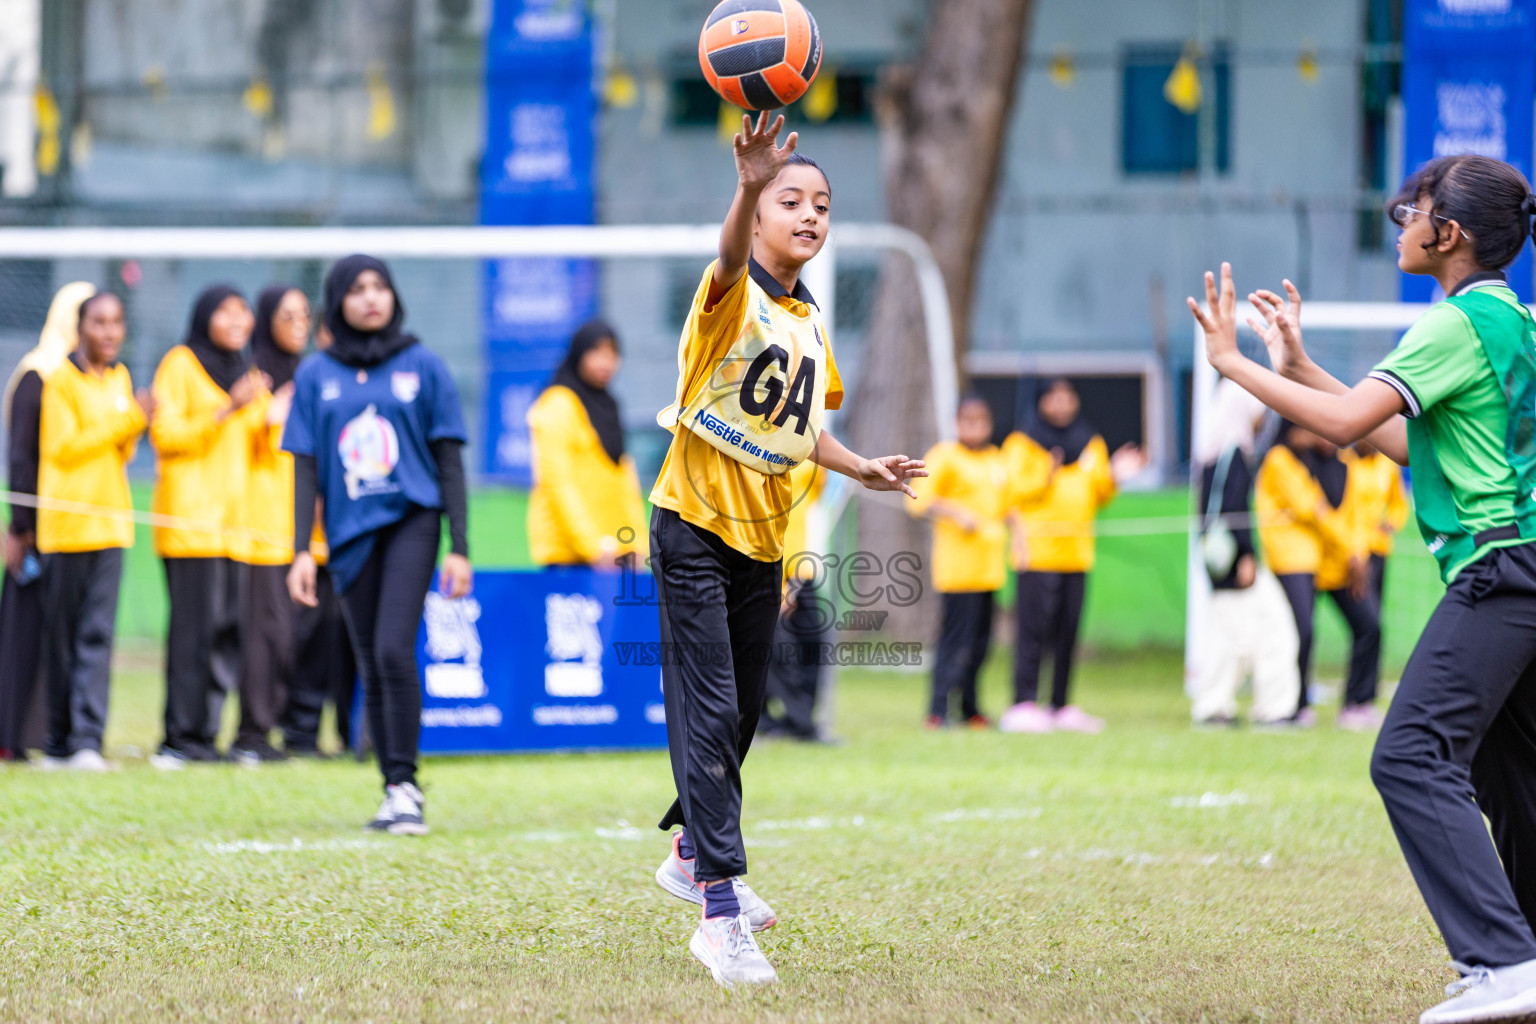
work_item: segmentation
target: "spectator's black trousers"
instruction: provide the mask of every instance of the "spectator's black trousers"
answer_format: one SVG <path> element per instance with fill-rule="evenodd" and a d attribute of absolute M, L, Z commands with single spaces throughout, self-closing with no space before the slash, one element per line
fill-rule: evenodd
<path fill-rule="evenodd" d="M 237 688 L 241 670 L 240 625 L 243 615 L 245 566 L 225 558 L 174 558 L 164 558 L 170 610 L 167 643 L 167 688 L 164 722 L 164 741 L 167 746 L 182 752 L 190 745 L 212 747 L 219 730 L 225 698 Z"/>
<path fill-rule="evenodd" d="M 814 739 L 819 735 L 815 717 L 824 665 L 822 644 L 830 635 L 832 603 L 818 595 L 820 588 L 814 579 L 792 583 L 796 597 L 794 608 L 778 619 L 766 685 L 768 709 L 764 714 L 764 727 L 773 727 L 785 734 L 800 739 Z M 775 704 L 780 714 L 774 714 Z"/>
<path fill-rule="evenodd" d="M 242 639 L 243 665 L 239 688 L 240 716 L 236 745 L 249 749 L 270 741 L 272 731 L 278 724 L 286 705 L 294 657 L 293 604 L 287 589 L 288 565 L 252 565 L 247 567 L 248 593 L 245 635 Z"/>
<path fill-rule="evenodd" d="M 123 564 L 123 549 L 112 548 L 86 552 L 59 553 L 52 555 L 46 594 L 44 653 L 48 719 L 45 754 L 63 759 L 85 748 L 100 752 L 108 710 L 115 623 Z"/>
<path fill-rule="evenodd" d="M 1016 574 L 1016 604 L 1017 626 L 1014 681 L 1015 703 L 1036 701 L 1040 668 L 1047 645 L 1053 648 L 1052 707 L 1059 709 L 1069 704 L 1069 691 L 1086 589 L 1086 574 L 1025 571 Z"/>
<path fill-rule="evenodd" d="M 27 750 L 45 744 L 45 701 L 40 698 L 40 687 L 45 597 L 51 557 L 42 558 L 44 568 L 41 576 L 25 585 L 18 584 L 8 571 L 0 568 L 3 583 L 0 587 L 0 752 L 7 752 L 12 759 L 25 760 Z"/>
<path fill-rule="evenodd" d="M 714 881 L 747 873 L 747 866 L 740 826 L 742 795 L 740 765 L 750 747 L 764 705 L 766 677 L 781 597 L 781 561 L 761 562 L 729 547 L 719 536 L 683 521 L 675 512 L 657 506 L 651 521 L 651 562 L 659 606 L 663 688 L 671 763 L 678 797 L 658 826 L 664 830 L 685 824 L 697 856 L 695 876 L 699 881 Z"/>
<path fill-rule="evenodd" d="M 1467 965 L 1497 967 L 1536 959 L 1536 942 L 1531 923 L 1536 912 L 1536 543 L 1491 551 L 1457 575 L 1432 615 L 1404 671 L 1373 753 L 1370 770 L 1409 866 L 1453 958 Z M 1492 842 L 1482 816 L 1491 824 Z"/>
<path fill-rule="evenodd" d="M 960 719 L 966 720 L 980 714 L 977 697 L 977 679 L 989 649 L 992 627 L 995 595 L 993 591 L 941 593 L 941 629 L 934 665 L 929 715 L 942 719 L 948 716 L 951 693 L 958 692 Z"/>
<path fill-rule="evenodd" d="M 1377 576 L 1373 567 L 1372 580 L 1365 597 L 1357 599 L 1346 589 L 1324 591 L 1333 601 L 1348 625 L 1352 636 L 1350 662 L 1344 697 L 1345 706 L 1374 703 L 1378 689 L 1381 647 L 1380 600 L 1374 589 Z M 1291 606 L 1298 633 L 1298 664 L 1301 690 L 1297 710 L 1309 707 L 1309 687 L 1315 635 L 1315 578 L 1310 572 L 1277 576 Z"/>
<path fill-rule="evenodd" d="M 356 663 L 340 605 L 331 576 L 324 566 L 318 566 L 316 578 L 317 607 L 295 605 L 293 613 L 294 660 L 287 702 L 283 716 L 285 748 L 291 751 L 315 751 L 317 747 L 324 704 L 329 700 L 334 704 L 337 733 L 344 747 L 351 747 L 351 719 L 356 676 Z"/>
<path fill-rule="evenodd" d="M 416 655 L 416 644 L 427 594 L 431 586 L 440 545 L 442 510 L 416 507 L 402 519 L 378 531 L 375 545 L 357 580 L 340 597 L 364 690 L 365 710 L 385 786 L 416 781 L 422 698 Z"/>

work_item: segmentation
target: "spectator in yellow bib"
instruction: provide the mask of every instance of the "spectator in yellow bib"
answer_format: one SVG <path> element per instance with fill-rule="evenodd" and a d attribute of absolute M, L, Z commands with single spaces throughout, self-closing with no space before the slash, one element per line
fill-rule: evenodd
<path fill-rule="evenodd" d="M 1384 454 L 1367 444 L 1362 443 L 1342 453 L 1341 457 L 1348 468 L 1348 482 L 1345 498 L 1345 511 L 1351 530 L 1365 537 L 1369 553 L 1369 583 L 1380 607 L 1384 593 L 1384 574 L 1386 560 L 1393 551 L 1395 534 L 1406 523 L 1410 510 L 1400 467 Z"/>
<path fill-rule="evenodd" d="M 243 296 L 231 286 L 216 285 L 203 290 L 194 306 L 186 341 L 166 352 L 153 383 L 157 414 L 149 432 L 158 458 L 158 479 L 151 507 L 167 519 L 155 528 L 155 547 L 165 566 L 170 604 L 166 667 L 167 687 L 164 743 L 152 760 L 159 769 L 176 770 L 190 763 L 222 760 L 214 745 L 225 697 L 236 689 L 241 669 L 239 615 L 245 576 L 240 559 L 248 556 L 246 503 L 254 432 L 266 429 L 270 393 L 250 362 L 247 347 L 255 319 Z"/>
<path fill-rule="evenodd" d="M 116 361 L 126 334 L 123 304 L 114 294 L 102 292 L 84 301 L 79 310 L 79 347 L 45 383 L 42 396 L 38 493 L 42 501 L 37 520 L 37 550 L 52 557 L 46 597 L 45 666 L 48 720 L 44 765 L 91 771 L 107 770 L 101 752 L 108 707 L 113 643 L 124 550 L 134 543 L 132 507 L 126 468 L 155 408 L 149 391 L 134 394 L 128 369 Z"/>
<path fill-rule="evenodd" d="M 78 343 L 77 330 L 80 305 L 97 290 L 90 283 L 77 281 L 64 286 L 54 295 L 37 345 L 17 365 L 5 389 L 2 412 L 8 436 L 7 487 L 19 499 L 11 505 L 9 527 L 6 533 L 3 584 L 0 588 L 0 758 L 25 761 L 29 749 L 44 745 L 41 708 L 36 692 L 40 673 L 47 563 L 36 551 L 36 510 L 26 497 L 37 495 L 42 390 L 46 379 L 60 368 Z"/>
<path fill-rule="evenodd" d="M 1070 685 L 1087 580 L 1096 556 L 1094 526 L 1097 515 L 1117 494 L 1119 482 L 1141 473 L 1147 461 L 1138 447 L 1127 444 L 1110 456 L 1105 441 L 1082 417 L 1080 398 L 1073 384 L 1064 378 L 1049 382 L 1039 398 L 1037 416 L 1026 430 L 1013 432 L 1005 441 L 1002 453 L 1008 474 L 1009 504 L 1018 521 L 1012 560 L 1016 575 L 1017 628 L 1013 704 L 999 721 L 1002 731 L 1032 733 L 1055 730 L 1098 733 L 1105 723 L 1069 702 Z M 1036 703 L 1041 662 L 1048 643 L 1053 649 L 1053 683 L 1049 711 Z"/>
<path fill-rule="evenodd" d="M 913 482 L 918 501 L 908 510 L 934 522 L 931 566 L 933 583 L 941 598 L 942 616 L 926 728 L 943 728 L 950 716 L 951 693 L 957 694 L 959 720 L 972 728 L 987 728 L 991 722 L 979 711 L 976 682 L 990 645 L 995 597 L 1005 581 L 1007 475 L 1000 450 L 990 441 L 994 422 L 986 399 L 974 394 L 962 398 L 957 413 L 957 440 L 937 443 L 923 456 L 930 475 Z"/>
<path fill-rule="evenodd" d="M 534 485 L 528 510 L 528 533 L 532 559 L 543 566 L 588 565 L 613 569 L 616 558 L 632 552 L 643 559 L 648 551 L 647 528 L 637 475 L 631 458 L 626 454 L 624 432 L 618 404 L 608 389 L 622 361 L 616 331 L 604 321 L 594 320 L 577 329 L 565 358 L 550 383 L 528 413 L 534 453 Z"/>

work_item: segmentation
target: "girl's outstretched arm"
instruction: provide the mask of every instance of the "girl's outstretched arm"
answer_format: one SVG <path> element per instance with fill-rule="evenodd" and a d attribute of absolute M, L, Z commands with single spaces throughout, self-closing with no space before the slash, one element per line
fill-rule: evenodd
<path fill-rule="evenodd" d="M 1205 332 L 1207 357 L 1214 368 L 1281 415 L 1341 447 L 1356 444 L 1405 409 L 1401 396 L 1388 384 L 1369 378 L 1342 394 L 1326 393 L 1285 378 L 1245 357 L 1237 347 L 1235 297 L 1229 263 L 1222 263 L 1220 292 L 1213 274 L 1206 272 L 1205 285 L 1208 314 L 1192 296 L 1186 302 Z"/>
<path fill-rule="evenodd" d="M 824 468 L 838 472 L 860 482 L 868 489 L 880 491 L 899 491 L 914 499 L 918 497 L 906 481 L 915 477 L 925 477 L 929 475 L 923 460 L 897 455 L 866 459 L 852 452 L 828 432 L 824 431 L 819 435 L 817 444 L 811 455 L 811 460 Z"/>
<path fill-rule="evenodd" d="M 782 148 L 777 145 L 777 137 L 786 122 L 782 114 L 769 125 L 767 112 L 762 112 L 754 126 L 749 115 L 743 115 L 741 132 L 734 136 L 733 147 L 738 176 L 738 186 L 721 231 L 718 260 L 711 280 L 708 301 L 710 309 L 745 274 L 751 253 L 757 203 L 764 189 L 773 182 L 797 146 L 798 134 L 791 132 Z"/>
<path fill-rule="evenodd" d="M 1260 290 L 1247 296 L 1262 319 L 1248 318 L 1248 323 L 1264 342 L 1274 369 L 1284 377 L 1316 390 L 1335 395 L 1347 394 L 1351 389 L 1311 360 L 1303 345 L 1300 324 L 1301 296 L 1290 280 L 1283 280 L 1286 299 L 1269 290 Z M 1408 465 L 1407 420 L 1395 415 L 1365 438 L 1370 444 L 1401 465 Z"/>

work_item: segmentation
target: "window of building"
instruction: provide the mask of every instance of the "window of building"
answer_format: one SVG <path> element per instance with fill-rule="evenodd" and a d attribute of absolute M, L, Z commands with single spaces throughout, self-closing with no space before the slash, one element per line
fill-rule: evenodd
<path fill-rule="evenodd" d="M 824 66 L 822 75 L 831 74 L 833 102 L 828 110 L 825 105 L 826 97 L 821 97 L 822 107 L 812 110 L 806 97 L 786 110 L 791 120 L 800 119 L 828 125 L 853 125 L 874 123 L 875 71 L 852 68 L 828 68 Z M 721 101 L 695 65 L 675 73 L 670 82 L 669 120 L 675 125 L 684 126 L 715 127 L 719 122 Z"/>
<path fill-rule="evenodd" d="M 1169 100 L 1167 88 L 1183 53 L 1183 43 L 1129 46 L 1122 55 L 1122 164 L 1126 174 L 1163 174 L 1198 173 L 1202 163 L 1202 117 L 1211 118 L 1210 164 L 1219 174 L 1229 171 L 1229 93 L 1230 65 L 1224 43 L 1198 59 L 1198 99 L 1189 113 Z"/>
<path fill-rule="evenodd" d="M 1399 62 L 1389 58 L 1388 52 L 1402 43 L 1402 0 L 1369 0 L 1365 5 L 1365 32 L 1372 59 L 1361 61 L 1361 143 L 1360 184 L 1366 198 L 1357 212 L 1357 249 L 1367 252 L 1389 250 L 1391 234 L 1383 207 L 1393 183 L 1388 181 L 1390 140 L 1389 125 L 1392 107 L 1401 94 Z"/>

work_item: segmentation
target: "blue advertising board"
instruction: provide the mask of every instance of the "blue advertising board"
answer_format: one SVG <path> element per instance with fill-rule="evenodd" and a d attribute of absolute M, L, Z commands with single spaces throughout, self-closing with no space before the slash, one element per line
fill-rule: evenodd
<path fill-rule="evenodd" d="M 477 573 L 473 596 L 454 602 L 436 593 L 429 595 L 418 639 L 418 659 L 423 689 L 421 749 L 429 753 L 484 753 L 578 749 L 625 749 L 665 747 L 666 731 L 659 662 L 659 622 L 649 575 L 569 569 Z"/>
<path fill-rule="evenodd" d="M 480 218 L 482 224 L 507 225 L 591 224 L 593 220 L 596 98 L 593 86 L 593 29 L 585 0 L 496 0 L 486 47 L 486 149 L 481 169 Z M 559 362 L 574 330 L 596 313 L 595 266 L 591 261 L 558 259 L 487 260 L 482 273 L 482 333 L 488 375 L 483 412 L 486 442 L 481 470 L 485 474 L 522 487 L 531 484 L 531 455 L 525 414 Z"/>
<path fill-rule="evenodd" d="M 1405 110 L 1405 167 L 1409 172 L 1436 157 L 1473 153 L 1508 161 L 1530 178 L 1533 167 L 1533 119 L 1536 115 L 1536 0 L 1408 0 L 1405 10 L 1402 90 Z M 1510 284 L 1524 301 L 1532 300 L 1532 262 L 1529 248 L 1510 270 Z M 1401 293 L 1404 301 L 1423 302 L 1435 299 L 1436 283 L 1428 277 L 1403 275 Z"/>

